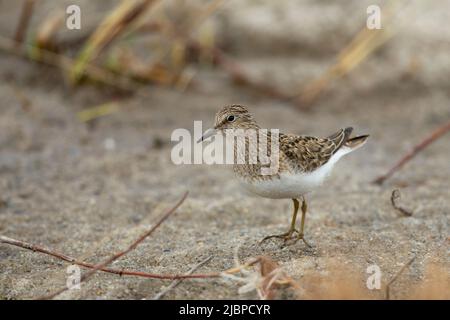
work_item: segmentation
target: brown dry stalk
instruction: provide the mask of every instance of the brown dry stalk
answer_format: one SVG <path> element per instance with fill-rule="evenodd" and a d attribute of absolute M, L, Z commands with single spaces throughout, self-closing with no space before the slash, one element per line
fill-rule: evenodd
<path fill-rule="evenodd" d="M 340 53 L 336 63 L 317 79 L 306 85 L 297 99 L 299 107 L 306 108 L 311 107 L 314 100 L 329 86 L 331 82 L 349 73 L 372 54 L 377 49 L 387 41 L 392 35 L 391 33 L 385 30 L 367 30 L 366 27 L 354 38 L 358 41 L 352 41 L 350 45 L 344 49 L 342 53 Z"/>
<path fill-rule="evenodd" d="M 131 23 L 137 19 L 150 8 L 157 0 L 143 0 L 141 1 L 126 1 L 122 2 L 110 12 L 107 16 L 101 23 L 99 27 L 95 31 L 89 38 L 72 68 L 70 75 L 71 80 L 75 83 L 79 81 L 85 70 L 86 65 L 98 56 L 104 48 L 117 38 Z"/>
<path fill-rule="evenodd" d="M 280 267 L 278 263 L 269 257 L 265 256 L 261 256 L 259 259 L 260 274 L 262 279 L 261 283 L 260 288 L 257 289 L 259 296 L 264 300 L 269 300 L 274 299 L 277 289 L 282 285 L 287 285 L 292 288 L 299 290 L 297 283 L 283 271 Z"/>
<path fill-rule="evenodd" d="M 56 47 L 53 46 L 55 36 L 58 31 L 63 23 L 65 15 L 64 11 L 58 11 L 52 13 L 39 27 L 36 34 L 36 39 L 35 41 L 37 46 L 41 48 L 46 48 L 50 50 L 56 51 Z"/>
<path fill-rule="evenodd" d="M 96 33 L 98 45 L 91 44 L 98 52 L 94 54 L 93 52 L 83 53 L 76 61 L 65 56 L 28 44 L 27 45 L 30 50 L 12 52 L 23 57 L 60 68 L 65 71 L 71 72 L 75 80 L 82 72 L 91 78 L 102 83 L 116 87 L 123 90 L 135 92 L 141 85 L 134 81 L 128 77 L 118 75 L 115 73 L 86 62 L 92 60 L 102 49 L 122 32 L 124 27 L 130 21 L 125 19 L 121 21 L 119 30 L 115 29 L 110 33 L 105 33 L 105 26 L 101 26 L 92 33 L 88 41 L 94 41 Z M 245 72 L 242 66 L 235 60 L 225 54 L 222 50 L 217 47 L 212 47 L 210 53 L 216 64 L 229 74 L 233 81 L 239 84 L 270 97 L 285 101 L 291 101 L 291 96 L 268 84 L 260 83 L 252 79 Z M 206 9 L 199 14 L 199 18 L 188 33 L 192 33 L 199 25 L 216 11 L 224 1 L 222 0 L 216 0 L 206 7 Z M 187 42 L 187 47 L 198 53 L 204 50 L 201 44 L 191 39 L 188 34 L 187 39 L 181 40 Z M 17 45 L 11 39 L 0 37 L 0 49 L 11 53 L 11 46 Z M 129 7 L 127 10 L 121 9 L 122 14 L 127 11 L 128 20 L 132 15 L 134 18 L 138 11 L 134 10 L 129 11 Z M 181 36 L 172 32 L 169 30 L 165 30 L 165 34 L 173 39 L 177 39 Z M 28 55 L 27 52 L 34 52 L 38 50 L 39 55 L 33 58 Z M 156 31 L 164 31 L 160 24 L 155 23 Z M 118 22 L 117 15 L 113 21 Z M 187 79 L 180 77 L 181 82 Z M 112 28 L 109 25 L 107 29 Z M 157 65 L 159 61 L 153 64 Z"/>
<path fill-rule="evenodd" d="M 145 90 L 146 86 L 137 80 L 141 79 L 146 80 L 151 80 L 155 83 L 161 85 L 165 84 L 161 80 L 161 73 L 167 77 L 174 77 L 174 75 L 169 74 L 167 70 L 160 66 L 152 66 L 143 71 L 149 74 L 141 76 L 138 71 L 134 70 L 129 74 L 116 70 L 111 71 L 110 69 L 90 63 L 85 66 L 84 73 L 90 80 L 97 81 L 101 83 L 127 92 L 131 92 L 147 98 L 149 94 Z M 23 48 L 18 47 L 14 40 L 0 36 L 0 50 L 10 54 L 16 55 L 22 58 L 61 69 L 63 71 L 71 71 L 76 62 L 73 59 L 61 54 L 56 53 L 48 49 L 24 42 Z M 179 81 L 189 81 L 185 75 L 179 75 Z M 51 43 L 55 48 L 60 47 L 60 44 Z"/>
<path fill-rule="evenodd" d="M 99 270 L 105 267 L 133 250 L 142 242 L 154 232 L 165 220 L 169 218 L 184 201 L 189 193 L 187 191 L 178 202 L 171 208 L 166 211 L 161 217 L 149 230 L 145 232 L 139 237 L 129 246 L 125 250 L 117 252 L 105 261 L 94 266 L 94 268 L 82 276 L 79 283 L 86 281 L 90 278 Z M 58 290 L 53 293 L 48 295 L 39 299 L 51 299 L 64 292 L 70 289 L 66 286 Z"/>
<path fill-rule="evenodd" d="M 59 68 L 65 71 L 70 71 L 75 62 L 74 60 L 66 56 L 26 43 L 23 48 L 17 48 L 17 42 L 11 39 L 0 36 L 0 50 L 10 54 L 13 54 L 25 59 L 35 61 L 47 65 Z M 130 92 L 135 92 L 143 86 L 127 77 L 118 75 L 106 69 L 96 66 L 92 64 L 88 64 L 85 69 L 85 73 L 92 79 L 113 87 Z M 28 52 L 37 51 L 39 55 L 31 56 Z"/>
<path fill-rule="evenodd" d="M 75 258 L 48 248 L 4 236 L 0 236 L 0 243 L 2 243 L 41 253 L 46 254 L 67 262 L 91 269 L 95 268 L 95 265 L 87 262 L 80 261 Z M 105 267 L 98 270 L 101 271 L 122 276 L 134 276 L 146 278 L 150 278 L 164 280 L 189 279 L 194 279 L 218 277 L 220 273 L 200 274 L 159 274 L 123 269 L 116 269 Z"/>
<path fill-rule="evenodd" d="M 16 29 L 15 36 L 14 38 L 16 42 L 16 46 L 19 47 L 23 41 L 25 37 L 31 17 L 33 12 L 33 8 L 35 1 L 36 0 L 26 0 L 23 4 L 21 13 L 19 21 Z"/>
<path fill-rule="evenodd" d="M 450 131 L 450 121 L 437 128 L 427 136 L 418 144 L 414 146 L 412 150 L 407 153 L 386 173 L 380 176 L 373 181 L 373 183 L 382 184 L 385 180 L 389 178 L 395 173 L 401 169 L 404 165 L 419 153 L 429 145 Z"/>
<path fill-rule="evenodd" d="M 348 74 L 384 44 L 394 35 L 395 31 L 392 26 L 395 21 L 395 15 L 403 9 L 402 2 L 398 3 L 395 1 L 391 1 L 383 12 L 383 29 L 370 30 L 365 26 L 360 30 L 347 46 L 343 48 L 336 58 L 336 62 L 323 73 L 319 78 L 312 81 L 303 88 L 300 94 L 295 97 L 297 105 L 304 109 L 310 108 L 312 104 L 326 88 L 328 88 L 332 82 Z"/>
<path fill-rule="evenodd" d="M 196 55 L 200 55 L 201 53 L 205 53 L 212 58 L 213 62 L 229 75 L 233 81 L 240 85 L 246 86 L 252 90 L 256 91 L 260 94 L 284 101 L 292 101 L 292 96 L 268 84 L 261 83 L 254 80 L 246 73 L 238 61 L 230 57 L 222 50 L 216 46 L 210 48 L 206 48 L 199 42 L 191 38 L 191 34 L 206 20 L 218 10 L 224 1 L 222 0 L 215 0 L 208 4 L 205 9 L 199 13 L 194 25 L 190 26 L 188 31 L 184 31 L 183 34 L 177 32 L 176 28 L 169 23 L 162 24 L 160 23 L 150 23 L 151 31 L 158 31 L 162 33 L 176 45 L 184 50 L 187 49 Z M 153 64 L 156 65 L 168 54 L 166 49 Z M 136 31 L 147 31 L 145 28 Z M 180 78 L 182 81 L 186 79 Z"/>

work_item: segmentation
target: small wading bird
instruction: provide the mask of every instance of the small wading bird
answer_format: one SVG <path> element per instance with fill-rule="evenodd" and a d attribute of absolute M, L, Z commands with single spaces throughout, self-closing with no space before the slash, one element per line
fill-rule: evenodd
<path fill-rule="evenodd" d="M 238 144 L 234 144 L 235 160 L 233 167 L 236 176 L 247 190 L 262 197 L 274 199 L 292 199 L 294 206 L 294 210 L 289 230 L 284 233 L 265 237 L 261 242 L 271 238 L 282 238 L 285 244 L 291 239 L 294 243 L 301 239 L 306 245 L 310 247 L 304 236 L 304 229 L 307 206 L 304 195 L 320 186 L 331 171 L 334 165 L 342 156 L 355 150 L 364 145 L 369 135 L 349 138 L 353 128 L 349 127 L 341 130 L 326 138 L 279 133 L 278 144 L 278 169 L 276 173 L 268 175 L 261 175 L 262 164 L 258 161 L 254 162 L 249 161 L 248 153 L 250 139 L 246 138 L 245 148 L 237 148 Z M 246 108 L 240 105 L 231 105 L 223 108 L 216 114 L 214 127 L 205 131 L 198 143 L 218 133 L 224 134 L 229 130 L 241 129 L 246 130 L 253 130 L 260 133 L 264 131 L 267 138 L 266 153 L 270 158 L 271 146 L 271 131 L 265 131 L 260 128 Z M 297 214 L 300 204 L 298 199 L 302 200 L 301 209 L 302 213 L 300 229 L 296 229 L 296 222 Z"/>

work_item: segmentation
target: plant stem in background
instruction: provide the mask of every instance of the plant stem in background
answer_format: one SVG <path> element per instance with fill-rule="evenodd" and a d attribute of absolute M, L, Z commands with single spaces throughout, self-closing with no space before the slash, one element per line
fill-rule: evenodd
<path fill-rule="evenodd" d="M 434 130 L 434 131 L 418 144 L 414 146 L 414 148 L 406 154 L 386 173 L 380 176 L 373 181 L 372 183 L 381 184 L 395 173 L 400 170 L 403 166 L 424 149 L 429 145 L 450 131 L 450 121 L 443 125 Z"/>

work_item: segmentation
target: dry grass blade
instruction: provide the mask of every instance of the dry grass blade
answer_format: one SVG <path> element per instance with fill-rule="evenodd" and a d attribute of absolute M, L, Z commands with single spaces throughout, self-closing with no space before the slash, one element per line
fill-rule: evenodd
<path fill-rule="evenodd" d="M 95 273 L 113 262 L 133 250 L 142 242 L 156 230 L 167 218 L 174 213 L 179 206 L 183 203 L 189 193 L 187 191 L 178 202 L 164 214 L 162 216 L 149 230 L 145 232 L 138 238 L 129 246 L 124 250 L 116 253 L 107 259 L 103 262 L 98 264 L 91 270 L 87 273 L 82 276 L 80 280 L 80 283 L 88 280 Z M 51 299 L 64 292 L 70 289 L 68 287 L 64 287 L 49 295 L 41 298 L 42 299 Z"/>
<path fill-rule="evenodd" d="M 164 23 L 160 23 L 156 25 L 158 31 L 172 43 L 168 48 L 165 48 L 160 52 L 150 68 L 155 66 L 162 65 L 162 61 L 166 58 L 168 54 L 171 54 L 171 58 L 172 64 L 178 76 L 170 80 L 171 83 L 180 83 L 182 84 L 181 88 L 185 87 L 186 84 L 190 83 L 192 79 L 184 77 L 183 71 L 186 64 L 186 56 L 194 41 L 191 40 L 192 36 L 205 21 L 216 13 L 225 0 L 214 0 L 207 3 L 205 7 L 197 14 L 192 24 L 188 26 L 185 30 L 179 30 L 179 28 L 166 18 Z M 199 52 L 202 50 L 196 50 Z"/>
<path fill-rule="evenodd" d="M 296 98 L 300 107 L 305 108 L 310 107 L 312 103 L 329 85 L 334 80 L 347 74 L 355 68 L 376 50 L 390 39 L 394 35 L 394 31 L 391 25 L 392 17 L 402 7 L 392 5 L 396 2 L 391 2 L 391 6 L 383 10 L 383 28 L 371 30 L 364 26 L 347 46 L 339 53 L 336 63 L 332 66 L 322 75 L 318 79 L 313 81 L 304 88 L 298 97 Z"/>
<path fill-rule="evenodd" d="M 260 258 L 259 269 L 260 267 L 261 283 L 258 292 L 259 297 L 263 300 L 269 300 L 274 298 L 276 294 L 276 290 L 279 286 L 287 284 L 292 286 L 295 284 L 293 280 L 285 274 L 281 267 L 275 261 L 267 257 L 263 256 Z"/>
<path fill-rule="evenodd" d="M 222 276 L 224 279 L 242 283 L 243 284 L 238 290 L 238 294 L 246 294 L 255 291 L 260 299 L 263 300 L 273 299 L 276 293 L 276 289 L 283 285 L 288 285 L 293 288 L 298 289 L 298 285 L 293 281 L 273 259 L 265 256 L 260 256 L 256 258 L 253 258 L 248 262 L 242 265 L 239 261 L 237 253 L 238 249 L 236 249 L 234 260 L 235 260 L 235 267 L 222 272 Z M 257 270 L 249 270 L 249 268 L 255 266 Z M 240 272 L 241 276 L 233 275 Z"/>
<path fill-rule="evenodd" d="M 23 58 L 38 62 L 47 65 L 59 68 L 63 70 L 70 71 L 75 63 L 72 59 L 63 55 L 29 44 L 24 44 L 24 48 L 13 49 L 18 44 L 13 40 L 0 36 L 0 50 L 12 54 L 17 55 Z M 118 75 L 106 69 L 91 64 L 85 65 L 85 72 L 91 79 L 99 82 L 125 91 L 134 92 L 143 87 L 142 85 L 127 77 Z M 28 52 L 36 52 L 32 56 Z"/>
<path fill-rule="evenodd" d="M 80 121 L 85 122 L 87 122 L 98 118 L 107 115 L 117 112 L 119 109 L 119 104 L 116 102 L 109 102 L 103 104 L 86 109 L 77 113 L 77 117 Z"/>
<path fill-rule="evenodd" d="M 57 11 L 51 15 L 46 19 L 44 21 L 37 31 L 36 38 L 36 45 L 41 48 L 46 48 L 53 49 L 55 43 L 54 38 L 56 33 L 59 29 L 63 23 L 65 15 L 63 11 Z"/>
<path fill-rule="evenodd" d="M 122 1 L 103 21 L 87 42 L 84 47 L 71 71 L 70 76 L 72 83 L 75 83 L 79 81 L 83 74 L 87 64 L 98 56 L 103 49 L 117 37 L 136 19 L 137 19 L 150 8 L 157 0 L 130 0 L 128 1 Z"/>
<path fill-rule="evenodd" d="M 118 74 L 124 74 L 137 81 L 150 82 L 156 83 L 163 86 L 173 84 L 177 77 L 182 78 L 163 65 L 153 63 L 149 64 L 140 60 L 132 51 L 125 48 L 121 48 L 114 54 L 112 54 L 106 66 L 110 70 Z"/>

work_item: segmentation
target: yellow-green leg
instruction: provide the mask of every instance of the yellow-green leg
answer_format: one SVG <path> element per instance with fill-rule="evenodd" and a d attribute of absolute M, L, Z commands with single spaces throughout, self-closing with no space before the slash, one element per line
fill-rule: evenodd
<path fill-rule="evenodd" d="M 304 231 L 305 219 L 307 208 L 306 200 L 305 200 L 303 196 L 301 210 L 302 210 L 302 214 L 300 230 L 299 234 L 296 240 L 297 241 L 301 239 L 308 247 L 312 247 L 311 246 L 304 238 Z"/>
<path fill-rule="evenodd" d="M 263 239 L 262 239 L 260 243 L 264 242 L 266 240 L 273 238 L 281 238 L 286 242 L 291 239 L 292 239 L 292 235 L 296 232 L 299 233 L 299 231 L 295 228 L 297 215 L 299 207 L 299 201 L 296 199 L 292 199 L 294 204 L 294 210 L 292 218 L 290 227 L 288 231 L 282 234 L 272 235 L 268 236 Z M 304 220 L 303 218 L 302 221 Z"/>

